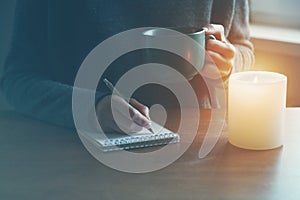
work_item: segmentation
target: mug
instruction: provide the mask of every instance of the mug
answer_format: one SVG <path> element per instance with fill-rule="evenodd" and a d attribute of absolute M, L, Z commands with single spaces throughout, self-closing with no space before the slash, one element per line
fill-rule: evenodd
<path fill-rule="evenodd" d="M 155 28 L 147 30 L 143 33 L 146 37 L 145 41 L 148 43 L 145 45 L 150 47 L 147 51 L 145 59 L 147 63 L 160 63 L 171 67 L 179 72 L 188 80 L 190 80 L 196 75 L 200 72 L 203 67 L 205 59 L 205 44 L 206 38 L 205 33 L 205 29 L 201 28 L 185 27 L 177 27 L 175 28 Z M 162 42 L 166 49 L 177 50 L 182 56 L 178 56 L 176 53 L 166 50 L 151 48 L 151 43 L 154 38 Z M 163 74 L 157 73 L 156 76 L 160 76 L 160 78 L 169 82 L 176 82 L 172 76 L 173 75 Z M 208 39 L 215 39 L 211 34 Z M 197 43 L 194 43 L 189 39 L 191 38 Z"/>

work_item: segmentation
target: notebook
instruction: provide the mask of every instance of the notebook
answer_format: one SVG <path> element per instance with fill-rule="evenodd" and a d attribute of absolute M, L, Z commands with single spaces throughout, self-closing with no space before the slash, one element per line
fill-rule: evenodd
<path fill-rule="evenodd" d="M 178 133 L 175 133 L 165 128 L 154 122 L 152 122 L 152 127 L 154 134 L 148 130 L 144 128 L 140 131 L 135 133 L 130 133 L 130 135 L 119 133 L 105 133 L 106 139 L 103 134 L 97 133 L 99 134 L 93 133 L 80 131 L 80 136 L 84 137 L 98 146 L 103 152 L 107 152 L 133 149 L 149 147 L 162 145 L 178 143 L 180 141 L 180 137 Z"/>

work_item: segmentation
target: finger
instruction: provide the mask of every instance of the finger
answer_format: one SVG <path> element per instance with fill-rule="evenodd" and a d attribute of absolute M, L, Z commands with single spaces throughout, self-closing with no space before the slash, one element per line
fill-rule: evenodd
<path fill-rule="evenodd" d="M 136 132 L 142 130 L 143 127 L 142 127 L 138 125 L 133 121 L 131 116 L 129 114 L 129 105 L 125 100 L 118 96 L 114 95 L 110 96 L 108 96 L 103 98 L 97 105 L 97 110 L 98 122 L 99 122 L 102 129 L 109 132 L 115 131 L 118 132 L 122 132 L 129 133 Z"/>
<path fill-rule="evenodd" d="M 228 70 L 231 66 L 231 62 L 227 59 L 226 59 L 221 55 L 215 52 L 211 51 L 207 51 L 208 56 L 211 58 L 218 68 L 219 70 L 224 71 Z"/>
<path fill-rule="evenodd" d="M 130 117 L 127 113 L 131 112 L 128 110 L 132 110 L 131 106 L 129 104 L 125 105 L 124 103 L 123 108 L 118 108 L 114 107 L 112 108 L 114 113 L 113 118 L 114 123 L 112 126 L 113 129 L 117 131 L 121 131 L 120 130 L 126 133 L 130 133 L 135 132 L 142 130 L 143 127 L 135 122 L 135 120 L 138 121 L 138 119 L 134 119 Z M 126 101 L 125 103 L 127 103 Z M 141 121 L 140 123 L 142 123 Z"/>
<path fill-rule="evenodd" d="M 151 121 L 136 109 L 135 108 L 131 106 L 130 111 L 131 113 L 132 111 L 133 115 L 132 120 L 138 125 L 144 127 L 148 129 L 151 128 Z"/>
<path fill-rule="evenodd" d="M 117 112 L 124 117 L 134 122 L 138 125 L 143 127 L 150 128 L 151 124 L 150 120 L 140 112 L 131 105 L 125 101 L 126 100 L 116 98 L 115 102 L 114 100 L 113 102 L 112 109 Z"/>
<path fill-rule="evenodd" d="M 222 25 L 216 24 L 209 24 L 204 27 L 205 31 L 205 34 L 208 35 L 213 35 L 215 36 L 217 40 L 224 41 L 226 40 L 226 38 L 224 34 L 224 27 Z"/>
<path fill-rule="evenodd" d="M 136 109 L 126 101 L 120 97 L 118 96 L 113 95 L 112 98 L 112 110 L 114 114 L 115 115 L 113 116 L 118 118 L 113 120 L 120 122 L 122 128 L 128 130 L 127 127 L 133 126 L 132 125 L 133 122 L 139 126 L 147 128 L 150 128 L 151 126 L 151 121 L 138 110 Z"/>
<path fill-rule="evenodd" d="M 135 99 L 133 98 L 131 98 L 130 101 L 131 105 L 135 108 L 146 117 L 150 120 L 149 109 L 148 107 L 142 104 Z"/>
<path fill-rule="evenodd" d="M 221 54 L 224 58 L 229 59 L 230 59 L 234 58 L 235 54 L 235 48 L 232 44 L 223 42 L 216 40 L 208 40 L 206 44 L 206 49 L 212 51 L 217 52 L 215 53 Z"/>
<path fill-rule="evenodd" d="M 212 59 L 217 66 L 220 72 L 222 77 L 228 75 L 228 73 L 232 70 L 233 64 L 233 60 L 231 59 L 226 59 L 219 54 L 215 52 L 211 51 L 207 51 L 208 56 Z"/>

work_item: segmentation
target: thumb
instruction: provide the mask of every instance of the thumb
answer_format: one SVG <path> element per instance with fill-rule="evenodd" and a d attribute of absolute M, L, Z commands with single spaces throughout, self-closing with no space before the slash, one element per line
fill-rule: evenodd
<path fill-rule="evenodd" d="M 216 39 L 221 41 L 225 41 L 224 28 L 222 25 L 216 24 L 209 24 L 203 27 L 203 28 L 205 31 L 205 35 L 213 35 Z"/>

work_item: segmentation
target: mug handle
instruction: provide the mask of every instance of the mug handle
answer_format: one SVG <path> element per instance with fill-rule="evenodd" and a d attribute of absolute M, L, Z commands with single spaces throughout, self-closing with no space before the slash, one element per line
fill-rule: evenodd
<path fill-rule="evenodd" d="M 216 37 L 214 35 L 210 34 L 209 35 L 205 35 L 205 41 L 210 40 L 208 39 L 216 40 Z M 206 46 L 206 41 L 205 43 L 205 48 Z"/>
<path fill-rule="evenodd" d="M 214 35 L 210 34 L 209 35 L 205 35 L 205 40 L 211 39 L 216 40 L 216 37 Z"/>

